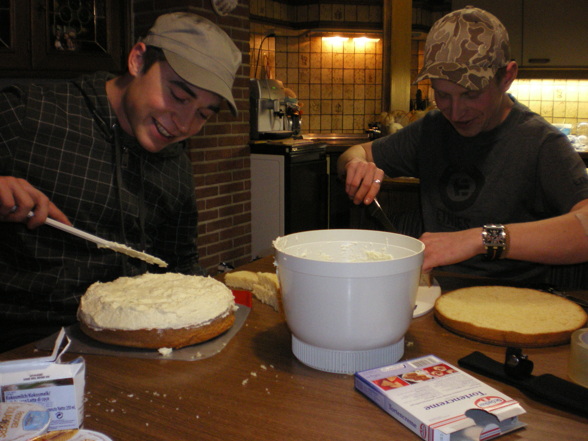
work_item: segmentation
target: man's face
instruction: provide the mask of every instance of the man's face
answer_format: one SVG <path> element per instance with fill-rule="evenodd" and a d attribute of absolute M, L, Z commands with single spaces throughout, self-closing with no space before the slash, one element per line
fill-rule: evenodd
<path fill-rule="evenodd" d="M 508 113 L 509 108 L 507 104 L 509 102 L 502 89 L 493 81 L 484 89 L 477 91 L 471 91 L 455 83 L 442 79 L 432 79 L 432 86 L 434 90 L 436 104 L 438 108 L 459 134 L 465 137 L 472 137 L 494 128 L 503 121 Z"/>
<path fill-rule="evenodd" d="M 218 113 L 222 99 L 219 95 L 197 87 L 187 82 L 177 75 L 168 63 L 163 61 L 157 61 L 145 72 L 138 72 L 132 79 L 122 98 L 122 106 L 125 116 L 121 122 L 123 129 L 132 134 L 145 149 L 151 152 L 158 152 L 173 143 L 181 141 L 198 133 L 209 118 Z"/>

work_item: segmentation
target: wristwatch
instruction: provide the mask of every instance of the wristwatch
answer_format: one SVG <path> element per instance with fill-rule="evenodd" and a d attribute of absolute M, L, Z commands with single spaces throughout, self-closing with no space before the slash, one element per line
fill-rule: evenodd
<path fill-rule="evenodd" d="M 483 226 L 482 235 L 482 239 L 486 252 L 485 256 L 486 260 L 496 260 L 505 257 L 508 250 L 508 232 L 505 226 L 501 224 L 488 224 Z"/>

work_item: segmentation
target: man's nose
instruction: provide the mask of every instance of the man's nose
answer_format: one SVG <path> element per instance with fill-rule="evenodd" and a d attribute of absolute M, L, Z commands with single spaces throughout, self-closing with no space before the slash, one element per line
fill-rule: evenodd
<path fill-rule="evenodd" d="M 175 114 L 174 120 L 179 132 L 183 135 L 189 134 L 196 127 L 197 119 L 195 115 L 195 110 L 191 109 L 179 109 Z"/>
<path fill-rule="evenodd" d="M 451 120 L 455 120 L 456 121 L 460 119 L 463 112 L 464 106 L 462 101 L 459 97 L 455 97 L 450 100 L 450 106 L 449 113 Z"/>

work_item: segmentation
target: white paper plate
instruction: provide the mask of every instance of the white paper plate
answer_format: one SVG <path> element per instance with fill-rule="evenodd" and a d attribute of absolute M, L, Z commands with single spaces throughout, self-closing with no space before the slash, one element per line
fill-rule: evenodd
<path fill-rule="evenodd" d="M 413 313 L 413 318 L 419 317 L 427 313 L 433 309 L 436 300 L 441 294 L 441 288 L 437 280 L 433 278 L 430 287 L 424 286 L 419 286 L 417 293 L 416 302 L 416 306 Z"/>

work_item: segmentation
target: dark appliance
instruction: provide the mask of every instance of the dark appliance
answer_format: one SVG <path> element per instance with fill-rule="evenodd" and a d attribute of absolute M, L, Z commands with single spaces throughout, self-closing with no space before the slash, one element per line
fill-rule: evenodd
<path fill-rule="evenodd" d="M 251 144 L 251 182 L 252 204 L 252 257 L 268 255 L 273 252 L 272 242 L 278 237 L 296 232 L 328 228 L 328 183 L 326 145 L 309 141 L 288 139 L 283 142 L 275 141 Z"/>
<path fill-rule="evenodd" d="M 349 198 L 345 191 L 345 185 L 339 178 L 337 172 L 337 161 L 340 155 L 347 149 L 352 146 L 370 141 L 369 133 L 360 134 L 318 133 L 304 134 L 304 138 L 317 143 L 325 144 L 327 149 L 328 173 L 328 229 L 343 228 L 350 228 L 351 224 L 351 214 L 355 207 Z"/>

